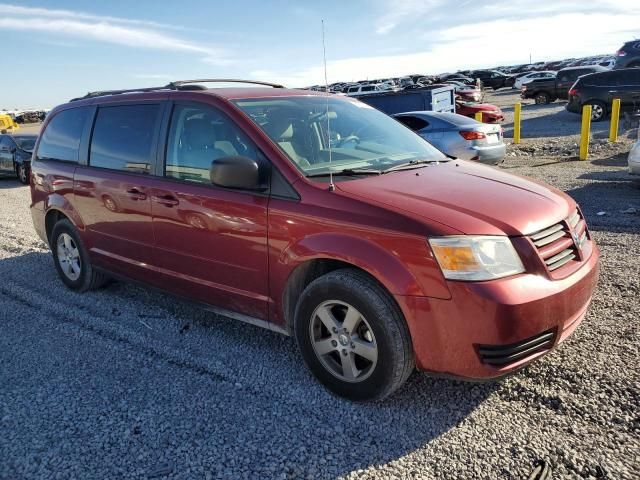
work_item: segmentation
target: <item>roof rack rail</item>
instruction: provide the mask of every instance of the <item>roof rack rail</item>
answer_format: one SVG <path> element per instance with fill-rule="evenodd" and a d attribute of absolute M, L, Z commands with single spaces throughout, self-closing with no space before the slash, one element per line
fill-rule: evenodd
<path fill-rule="evenodd" d="M 176 89 L 184 85 L 196 83 L 240 83 L 260 85 L 265 86 L 269 86 L 275 88 L 285 88 L 283 85 L 279 84 L 272 83 L 260 81 L 237 79 L 196 79 L 194 80 L 181 80 L 172 82 L 167 85 L 166 88 Z"/>
<path fill-rule="evenodd" d="M 84 96 L 71 99 L 70 102 L 81 100 L 104 96 L 115 95 L 130 93 L 139 93 L 169 90 L 194 89 L 189 87 L 190 84 L 203 83 L 241 83 L 268 86 L 275 88 L 286 88 L 282 85 L 273 83 L 259 81 L 235 79 L 197 79 L 193 80 L 180 80 L 171 82 L 165 86 L 157 87 L 149 87 L 118 90 L 110 90 L 89 92 Z"/>
<path fill-rule="evenodd" d="M 71 99 L 70 102 L 86 99 L 103 96 L 123 94 L 126 93 L 140 93 L 167 90 L 171 88 L 167 86 L 163 86 L 161 87 L 149 87 L 129 89 L 117 90 L 110 90 L 89 92 L 84 96 Z"/>

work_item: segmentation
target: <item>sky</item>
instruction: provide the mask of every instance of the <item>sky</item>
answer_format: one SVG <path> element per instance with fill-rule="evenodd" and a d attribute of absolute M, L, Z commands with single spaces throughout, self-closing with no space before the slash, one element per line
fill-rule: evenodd
<path fill-rule="evenodd" d="M 626 41 L 640 37 L 640 0 L 326 0 L 321 2 L 274 0 L 191 0 L 182 2 L 157 0 L 61 1 L 22 0 L 18 3 L 0 2 L 0 49 L 3 59 L 0 80 L 0 109 L 52 107 L 89 91 L 163 85 L 172 80 L 202 78 L 241 78 L 276 82 L 295 87 L 324 83 L 321 20 L 325 25 L 328 82 L 353 81 L 418 73 L 433 74 L 464 69 L 527 63 L 531 54 L 532 62 L 613 53 Z"/>

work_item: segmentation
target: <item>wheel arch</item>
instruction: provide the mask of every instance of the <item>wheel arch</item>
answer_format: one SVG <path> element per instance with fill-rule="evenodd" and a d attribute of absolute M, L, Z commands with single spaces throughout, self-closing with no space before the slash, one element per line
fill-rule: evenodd
<path fill-rule="evenodd" d="M 48 209 L 45 215 L 45 230 L 47 241 L 50 245 L 51 239 L 51 234 L 56 223 L 64 219 L 69 221 L 75 228 L 83 229 L 83 225 L 78 216 L 74 215 L 74 211 L 67 211 L 57 206 L 55 206 Z"/>
<path fill-rule="evenodd" d="M 296 305 L 300 294 L 313 280 L 332 271 L 344 268 L 352 268 L 364 273 L 375 281 L 392 297 L 399 295 L 426 296 L 425 291 L 416 278 L 411 270 L 390 252 L 370 241 L 343 235 L 321 234 L 308 238 L 283 252 L 279 259 L 280 263 L 290 264 L 289 272 L 280 290 L 276 281 L 276 291 L 281 291 L 281 314 L 284 327 L 291 332 Z M 438 289 L 437 294 L 451 298 L 445 284 L 444 291 Z M 326 250 L 329 245 L 331 250 Z"/>

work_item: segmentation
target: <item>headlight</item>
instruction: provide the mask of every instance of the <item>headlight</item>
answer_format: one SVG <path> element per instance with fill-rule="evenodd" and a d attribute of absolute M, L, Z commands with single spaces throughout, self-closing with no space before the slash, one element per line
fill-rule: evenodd
<path fill-rule="evenodd" d="M 524 267 L 509 238 L 497 236 L 452 236 L 429 239 L 429 243 L 440 266 L 445 278 L 452 280 L 480 281 L 500 278 L 524 272 Z"/>

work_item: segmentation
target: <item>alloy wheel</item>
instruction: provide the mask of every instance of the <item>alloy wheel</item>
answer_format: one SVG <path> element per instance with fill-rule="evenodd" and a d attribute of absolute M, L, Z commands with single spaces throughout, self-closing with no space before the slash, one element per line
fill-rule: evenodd
<path fill-rule="evenodd" d="M 317 307 L 312 316 L 309 333 L 314 351 L 325 369 L 340 380 L 353 383 L 364 381 L 374 372 L 378 359 L 378 349 L 374 334 L 369 324 L 362 314 L 353 306 L 341 301 L 331 300 L 323 303 Z"/>
<path fill-rule="evenodd" d="M 69 280 L 75 281 L 80 277 L 81 271 L 81 261 L 79 249 L 70 235 L 66 233 L 62 233 L 57 240 L 57 258 L 62 271 Z"/>
<path fill-rule="evenodd" d="M 591 104 L 592 110 L 592 114 L 591 119 L 595 121 L 600 119 L 604 114 L 604 108 L 599 104 L 593 104 L 592 106 Z"/>
<path fill-rule="evenodd" d="M 23 183 L 27 183 L 27 170 L 23 164 L 20 164 L 18 167 L 18 172 L 19 180 Z"/>

